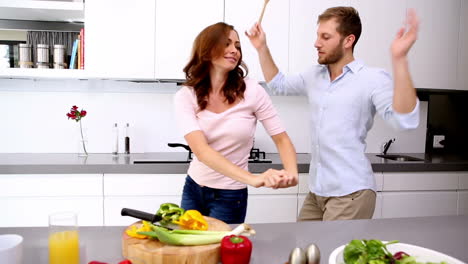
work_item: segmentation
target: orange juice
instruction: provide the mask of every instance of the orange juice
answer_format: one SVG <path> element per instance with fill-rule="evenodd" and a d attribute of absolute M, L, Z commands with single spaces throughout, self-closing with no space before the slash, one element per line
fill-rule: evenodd
<path fill-rule="evenodd" d="M 49 264 L 79 264 L 79 236 L 77 230 L 68 231 L 56 232 L 49 235 Z"/>

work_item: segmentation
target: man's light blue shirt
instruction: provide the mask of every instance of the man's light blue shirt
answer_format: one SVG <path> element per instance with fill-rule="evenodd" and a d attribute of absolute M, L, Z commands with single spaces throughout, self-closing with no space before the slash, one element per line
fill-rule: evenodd
<path fill-rule="evenodd" d="M 307 95 L 310 109 L 311 145 L 311 155 L 309 183 L 309 188 L 311 192 L 323 197 L 342 196 L 361 190 L 368 189 L 376 190 L 376 184 L 371 165 L 365 154 L 366 144 L 365 139 L 374 122 L 374 117 L 377 112 L 388 123 L 397 130 L 415 129 L 419 123 L 419 100 L 414 110 L 410 113 L 403 114 L 395 112 L 392 107 L 393 93 L 393 79 L 388 73 L 381 69 L 366 67 L 362 61 L 355 60 L 343 67 L 343 73 L 331 82 L 327 65 L 315 65 L 302 73 L 293 75 L 285 75 L 280 72 L 268 83 L 269 88 L 277 95 Z"/>

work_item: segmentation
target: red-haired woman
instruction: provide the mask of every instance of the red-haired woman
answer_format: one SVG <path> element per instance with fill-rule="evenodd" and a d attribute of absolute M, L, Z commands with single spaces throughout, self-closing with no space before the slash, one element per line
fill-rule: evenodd
<path fill-rule="evenodd" d="M 183 87 L 175 94 L 175 110 L 177 120 L 187 142 L 195 156 L 189 167 L 182 198 L 181 207 L 187 210 L 195 209 L 206 215 L 219 219 L 227 223 L 244 223 L 247 206 L 247 186 L 276 188 L 293 186 L 297 184 L 298 175 L 295 149 L 283 127 L 266 91 L 254 80 L 244 79 L 246 68 L 242 61 L 242 54 L 238 35 L 232 26 L 221 22 L 207 27 L 196 37 L 190 61 L 184 69 L 187 79 Z M 248 171 L 248 159 L 253 143 L 257 120 L 261 122 L 273 140 L 280 154 L 284 169 L 280 170 L 270 169 L 260 174 L 254 175 Z"/>

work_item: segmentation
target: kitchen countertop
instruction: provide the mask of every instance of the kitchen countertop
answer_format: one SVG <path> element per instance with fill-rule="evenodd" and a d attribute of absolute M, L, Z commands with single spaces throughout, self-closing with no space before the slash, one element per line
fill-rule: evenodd
<path fill-rule="evenodd" d="M 398 240 L 404 243 L 412 244 L 439 251 L 468 263 L 468 252 L 465 247 L 468 243 L 468 216 L 438 216 L 430 217 L 338 221 L 318 222 L 279 223 L 267 224 L 251 224 L 258 234 L 251 238 L 253 245 L 251 264 L 258 264 L 271 263 L 282 264 L 288 260 L 289 252 L 296 247 L 304 248 L 311 243 L 315 243 L 321 251 L 321 264 L 327 264 L 330 253 L 337 247 L 347 243 L 353 239 L 363 239 Z M 85 258 L 81 263 L 87 263 L 92 260 L 108 262 L 110 264 L 116 264 L 123 259 L 121 252 L 121 235 L 125 227 L 80 227 L 80 240 Z M 24 264 L 48 264 L 48 250 L 47 246 L 48 232 L 48 227 L 20 227 L 18 228 L 0 228 L 0 234 L 21 234 L 24 238 L 23 252 Z"/>
<path fill-rule="evenodd" d="M 162 152 L 160 153 L 120 154 L 116 156 L 109 154 L 91 154 L 87 157 L 80 157 L 76 154 L 43 154 L 39 153 L 35 154 L 27 154 L 5 153 L 0 154 L 0 174 L 26 174 L 91 173 L 143 173 L 141 174 L 150 173 L 183 174 L 187 172 L 188 167 L 188 163 L 133 164 L 133 160 L 155 160 L 159 159 L 183 161 L 187 159 L 187 152 Z M 454 155 L 430 155 L 422 153 L 403 153 L 406 155 L 425 159 L 425 161 L 417 161 L 413 162 L 405 161 L 395 161 L 377 157 L 375 153 L 368 153 L 367 156 L 371 162 L 374 172 L 433 171 L 468 171 L 468 157 L 462 157 Z M 272 160 L 272 163 L 249 163 L 250 171 L 255 173 L 262 172 L 269 168 L 282 168 L 278 154 L 273 154 L 267 153 L 266 158 Z M 299 173 L 307 173 L 309 169 L 310 154 L 297 154 Z"/>

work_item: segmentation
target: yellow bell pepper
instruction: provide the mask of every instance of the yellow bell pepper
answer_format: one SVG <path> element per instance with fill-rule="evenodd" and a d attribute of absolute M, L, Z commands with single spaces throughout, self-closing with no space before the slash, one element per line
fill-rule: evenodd
<path fill-rule="evenodd" d="M 179 221 L 173 221 L 173 223 L 177 224 L 182 227 L 185 228 L 193 230 L 207 230 L 208 228 L 208 224 L 206 220 L 204 218 L 199 211 L 195 210 L 188 210 L 177 220 Z"/>
<path fill-rule="evenodd" d="M 139 238 L 146 238 L 149 236 L 137 234 L 139 233 L 136 232 L 143 232 L 152 231 L 152 229 L 150 223 L 147 221 L 142 221 L 143 224 L 141 226 L 137 227 L 136 225 L 133 225 L 130 227 L 131 228 L 126 230 L 126 234 L 130 236 L 130 237 Z"/>

